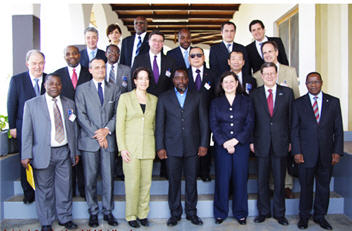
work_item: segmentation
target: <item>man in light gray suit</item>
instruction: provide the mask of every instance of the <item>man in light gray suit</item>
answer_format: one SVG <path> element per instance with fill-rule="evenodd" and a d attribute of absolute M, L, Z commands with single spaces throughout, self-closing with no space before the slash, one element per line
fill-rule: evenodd
<path fill-rule="evenodd" d="M 98 219 L 98 215 L 99 209 L 97 199 L 97 183 L 98 169 L 100 169 L 100 173 L 102 180 L 102 210 L 104 217 L 108 224 L 114 226 L 118 225 L 118 223 L 112 214 L 113 206 L 113 179 L 112 175 L 114 167 L 114 157 L 116 150 L 115 125 L 116 109 L 118 97 L 116 85 L 105 81 L 106 67 L 103 59 L 95 58 L 89 62 L 89 71 L 92 75 L 92 80 L 78 86 L 76 90 L 75 100 L 77 108 L 78 121 L 81 128 L 78 143 L 78 147 L 82 152 L 82 157 L 85 181 L 85 189 L 86 199 L 89 207 L 88 211 L 90 215 L 89 222 L 89 227 L 95 227 L 99 226 Z"/>
<path fill-rule="evenodd" d="M 72 222 L 72 199 L 71 176 L 72 166 L 77 164 L 79 160 L 79 152 L 77 148 L 77 144 L 78 128 L 76 120 L 76 111 L 74 102 L 67 98 L 60 96 L 62 85 L 60 77 L 53 74 L 47 76 L 45 84 L 46 94 L 34 98 L 25 102 L 24 111 L 22 133 L 22 150 L 21 154 L 22 164 L 27 169 L 30 162 L 33 167 L 35 184 L 36 188 L 35 198 L 38 218 L 42 227 L 41 231 L 46 231 L 53 230 L 51 226 L 57 217 L 59 221 L 59 225 L 65 226 L 66 229 L 76 229 L 77 225 Z"/>

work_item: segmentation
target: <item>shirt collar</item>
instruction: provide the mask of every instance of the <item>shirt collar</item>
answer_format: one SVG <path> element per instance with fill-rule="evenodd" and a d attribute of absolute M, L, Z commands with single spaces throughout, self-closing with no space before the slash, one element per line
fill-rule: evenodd
<path fill-rule="evenodd" d="M 174 87 L 174 90 L 177 95 L 181 95 L 180 91 L 179 93 L 178 90 L 175 88 L 177 87 Z M 187 94 L 188 88 L 189 87 L 187 87 L 183 94 L 182 95 L 183 95 Z"/>
<path fill-rule="evenodd" d="M 79 64 L 75 67 L 67 66 L 70 73 L 74 71 L 72 70 L 75 69 L 76 73 L 79 74 L 81 69 L 81 65 Z"/>
<path fill-rule="evenodd" d="M 92 50 L 87 47 L 87 51 L 89 55 L 93 50 L 95 54 L 97 53 L 98 48 L 94 48 L 96 49 Z"/>
<path fill-rule="evenodd" d="M 34 82 L 34 79 L 37 79 L 28 71 L 30 77 L 32 82 Z M 41 79 L 42 81 L 43 74 L 38 78 L 40 83 Z"/>
<path fill-rule="evenodd" d="M 266 37 L 265 35 L 262 41 L 259 41 L 255 40 L 256 44 L 259 45 L 263 43 L 268 41 L 267 35 Z"/>
<path fill-rule="evenodd" d="M 313 101 L 316 100 L 313 98 L 317 96 L 318 98 L 318 100 L 322 100 L 323 95 L 321 90 L 317 95 L 314 95 L 308 92 L 309 96 L 312 102 Z"/>
<path fill-rule="evenodd" d="M 138 35 L 139 34 L 135 34 L 135 39 L 137 39 L 137 41 L 139 36 L 140 36 L 142 41 L 143 42 L 147 32 L 144 32 L 140 34 Z"/>
<path fill-rule="evenodd" d="M 45 95 L 45 99 L 46 97 L 47 102 L 52 102 L 53 97 L 51 97 L 46 91 Z M 59 102 L 61 101 L 60 95 L 56 96 L 58 97 L 54 97 L 58 100 L 56 101 Z"/>
<path fill-rule="evenodd" d="M 201 67 L 197 68 L 196 68 L 192 66 L 192 73 L 196 73 L 197 75 L 196 70 L 199 69 L 200 70 L 200 74 L 203 75 L 204 71 L 203 73 L 204 66 L 202 65 Z"/>
<path fill-rule="evenodd" d="M 270 88 L 265 85 L 264 86 L 266 94 L 267 93 L 269 89 L 273 89 L 272 90 L 273 95 L 275 93 L 277 88 L 277 84 L 276 84 L 271 88 Z"/>
<path fill-rule="evenodd" d="M 159 59 L 161 55 L 161 52 L 160 52 L 157 54 L 151 53 L 153 52 L 149 51 L 149 54 L 152 59 L 154 59 L 155 54 L 157 56 L 157 59 Z"/>

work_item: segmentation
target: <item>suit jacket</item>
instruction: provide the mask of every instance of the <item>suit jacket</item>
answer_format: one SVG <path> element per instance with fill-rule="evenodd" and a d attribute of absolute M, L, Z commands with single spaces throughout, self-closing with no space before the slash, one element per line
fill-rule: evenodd
<path fill-rule="evenodd" d="M 62 95 L 72 100 L 74 100 L 75 94 L 75 90 L 73 86 L 71 78 L 69 74 L 68 67 L 64 67 L 62 68 L 57 70 L 53 73 L 59 75 L 61 78 L 62 86 L 62 90 L 61 95 Z M 81 70 L 79 75 L 78 78 L 77 86 L 76 87 L 79 85 L 89 81 L 93 78 L 92 77 L 90 73 L 86 67 L 82 66 L 81 65 Z"/>
<path fill-rule="evenodd" d="M 241 85 L 243 89 L 246 93 L 248 96 L 252 90 L 253 91 L 256 87 L 257 89 L 257 83 L 255 78 L 254 78 L 250 75 L 244 75 L 242 72 L 242 85 Z"/>
<path fill-rule="evenodd" d="M 209 58 L 210 64 L 210 68 L 213 72 L 217 74 L 217 80 L 219 80 L 221 76 L 225 71 L 229 71 L 230 69 L 229 65 L 228 64 L 228 57 L 229 53 L 228 50 L 223 42 L 221 42 L 211 46 L 210 51 Z M 248 61 L 248 57 L 247 52 L 244 46 L 240 44 L 233 42 L 232 49 L 232 51 L 240 51 L 242 52 L 244 56 L 245 64 L 242 69 L 242 72 L 248 74 L 250 73 Z"/>
<path fill-rule="evenodd" d="M 87 49 L 84 49 L 80 51 L 80 62 L 81 66 L 83 66 L 87 68 L 89 68 L 89 57 L 87 51 Z M 107 61 L 107 57 L 106 59 L 105 52 L 103 50 L 99 49 L 98 48 L 95 58 L 99 58 L 104 60 L 106 64 Z"/>
<path fill-rule="evenodd" d="M 51 128 L 52 130 L 50 117 L 45 95 L 41 95 L 26 102 L 24 108 L 24 116 L 22 134 L 23 139 L 22 146 L 21 158 L 25 159 L 29 158 L 33 167 L 37 169 L 43 169 L 48 167 L 51 159 Z M 72 164 L 75 163 L 75 156 L 80 154 L 77 147 L 78 128 L 76 120 L 72 121 L 69 118 L 69 109 L 76 115 L 76 111 L 74 102 L 66 97 L 60 96 L 63 110 L 64 117 L 63 120 L 65 124 L 69 153 Z"/>
<path fill-rule="evenodd" d="M 300 96 L 298 80 L 296 69 L 293 67 L 288 66 L 280 63 L 279 66 L 278 79 L 277 81 L 280 85 L 289 87 L 293 90 L 295 98 L 295 99 L 299 97 Z M 256 80 L 257 84 L 258 87 L 263 85 L 264 83 L 261 77 L 261 75 L 260 70 L 253 75 Z"/>
<path fill-rule="evenodd" d="M 184 60 L 183 54 L 182 54 L 180 46 L 177 47 L 167 52 L 167 56 L 171 56 L 174 59 L 175 63 L 175 68 L 178 69 L 182 69 L 186 70 L 187 69 L 186 64 Z"/>
<path fill-rule="evenodd" d="M 126 65 L 130 67 L 132 66 L 132 55 L 134 44 L 135 36 L 137 35 L 132 35 L 123 39 L 122 42 L 121 50 L 120 61 L 121 64 Z M 146 53 L 149 51 L 149 45 L 148 41 L 149 33 L 146 33 L 140 49 L 139 55 Z"/>
<path fill-rule="evenodd" d="M 96 130 L 107 127 L 111 133 L 106 137 L 108 142 L 108 152 L 115 152 L 116 147 L 115 130 L 117 102 L 118 98 L 116 86 L 105 81 L 104 94 L 104 101 L 102 106 L 99 99 L 97 88 L 92 80 L 77 87 L 76 92 L 75 99 L 77 110 L 77 115 L 80 128 L 80 135 L 78 141 L 78 146 L 79 150 L 94 152 L 98 151 L 100 148 L 99 144 L 93 137 Z"/>
<path fill-rule="evenodd" d="M 292 126 L 292 154 L 303 154 L 304 158 L 304 163 L 302 164 L 304 167 L 311 168 L 317 165 L 319 160 L 320 155 L 321 164 L 326 167 L 331 165 L 332 153 L 336 153 L 343 156 L 343 146 L 344 142 L 343 133 L 342 119 L 339 99 L 330 95 L 323 93 L 322 105 L 320 119 L 319 123 L 317 123 L 315 117 L 310 99 L 308 93 L 294 101 L 293 105 Z"/>
<path fill-rule="evenodd" d="M 23 72 L 12 77 L 9 85 L 7 101 L 7 107 L 9 127 L 10 129 L 17 128 L 17 137 L 21 142 L 21 137 L 22 131 L 21 133 L 22 126 L 24 106 L 25 102 L 30 99 L 36 97 L 32 82 L 30 78 L 29 72 Z M 42 95 L 45 91 L 44 85 L 46 73 L 43 74 L 44 78 L 41 87 L 41 93 Z"/>
<path fill-rule="evenodd" d="M 168 155 L 177 157 L 197 155 L 199 146 L 208 147 L 209 141 L 208 112 L 203 98 L 199 92 L 188 89 L 183 109 L 180 105 L 174 89 L 172 89 L 160 95 L 157 106 L 156 125 L 156 150 L 166 149 Z"/>
<path fill-rule="evenodd" d="M 253 41 L 253 42 L 247 45 L 246 48 L 248 56 L 249 62 L 249 67 L 253 74 L 254 73 L 261 69 L 260 68 L 264 61 L 261 57 L 256 47 L 255 41 Z M 284 46 L 280 37 L 267 37 L 269 41 L 275 41 L 278 46 L 279 56 L 278 54 L 278 59 L 279 63 L 281 63 L 285 65 L 289 65 Z"/>
<path fill-rule="evenodd" d="M 132 91 L 121 95 L 118 103 L 116 121 L 116 137 L 119 150 L 128 150 L 133 157 L 139 159 L 155 159 L 155 137 L 154 133 L 155 127 L 156 107 L 157 103 L 157 97 L 147 93 L 147 100 L 144 114 L 142 110 L 137 98 L 136 91 Z"/>
<path fill-rule="evenodd" d="M 203 77 L 201 85 L 200 92 L 205 99 L 206 100 L 207 108 L 210 104 L 210 102 L 215 96 L 216 80 L 216 76 L 215 73 L 211 71 L 211 70 L 204 67 L 203 70 Z M 188 72 L 189 81 L 188 88 L 191 89 L 196 89 L 195 83 L 193 75 L 192 68 L 191 67 L 187 70 Z"/>
<path fill-rule="evenodd" d="M 131 69 L 130 67 L 122 64 L 118 64 L 117 71 L 117 73 L 115 77 L 115 83 L 117 90 L 118 98 L 123 93 L 128 92 L 132 90 Z M 109 81 L 109 73 L 106 73 L 107 79 L 106 77 L 106 81 Z"/>
<path fill-rule="evenodd" d="M 159 78 L 158 83 L 155 82 L 153 72 L 152 65 L 151 65 L 149 52 L 136 56 L 134 63 L 133 62 L 132 73 L 133 73 L 136 68 L 140 67 L 144 67 L 149 69 L 152 75 L 151 77 L 151 81 L 149 83 L 149 88 L 147 89 L 148 93 L 150 93 L 156 96 L 160 95 L 161 93 L 170 89 L 173 87 L 172 78 L 173 75 L 175 70 L 175 66 L 174 59 L 165 55 L 161 52 L 161 69 Z"/>
<path fill-rule="evenodd" d="M 273 155 L 281 157 L 288 155 L 288 149 L 290 141 L 291 109 L 294 98 L 292 89 L 283 86 L 277 85 L 277 89 L 274 108 L 272 117 L 270 116 L 264 87 L 264 85 L 252 91 L 250 95 L 254 106 L 255 116 L 255 125 L 253 138 L 256 156 L 266 157 L 269 156 L 271 147 Z"/>

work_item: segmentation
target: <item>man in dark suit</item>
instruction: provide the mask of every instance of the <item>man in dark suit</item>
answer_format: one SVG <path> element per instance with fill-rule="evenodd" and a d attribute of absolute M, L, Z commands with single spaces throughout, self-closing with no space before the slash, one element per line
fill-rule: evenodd
<path fill-rule="evenodd" d="M 77 86 L 91 80 L 92 77 L 87 68 L 80 65 L 80 56 L 79 49 L 74 46 L 70 45 L 65 48 L 64 52 L 64 56 L 67 66 L 59 69 L 55 71 L 55 74 L 58 75 L 61 79 L 62 86 L 61 95 L 66 97 L 74 101 L 75 91 Z M 72 195 L 75 196 L 76 194 L 76 188 L 78 185 L 79 195 L 85 199 L 84 179 L 82 162 L 79 162 L 78 164 L 72 167 Z"/>
<path fill-rule="evenodd" d="M 18 140 L 18 145 L 21 155 L 22 128 L 23 114 L 24 105 L 26 101 L 32 98 L 40 95 L 45 92 L 44 83 L 44 79 L 46 75 L 43 71 L 44 71 L 45 59 L 44 54 L 38 50 L 29 50 L 26 55 L 26 64 L 28 71 L 16 75 L 12 77 L 9 85 L 7 101 L 8 122 L 9 122 L 10 135 Z M 35 198 L 34 191 L 28 183 L 27 181 L 25 169 L 21 167 L 21 183 L 24 194 L 23 202 L 26 204 L 33 202 Z"/>
<path fill-rule="evenodd" d="M 189 30 L 185 28 L 184 28 L 179 31 L 178 35 L 178 39 L 180 46 L 173 49 L 167 52 L 167 56 L 172 56 L 175 61 L 176 69 L 182 69 L 187 70 L 190 66 L 189 57 L 191 41 L 191 34 Z"/>
<path fill-rule="evenodd" d="M 103 219 L 107 221 L 109 225 L 114 226 L 119 224 L 112 214 L 114 208 L 113 193 L 113 182 L 114 158 L 116 151 L 116 144 L 115 131 L 117 99 L 118 99 L 116 86 L 105 81 L 106 66 L 104 60 L 95 58 L 90 63 L 89 71 L 92 75 L 93 79 L 90 81 L 78 86 L 75 97 L 78 121 L 81 127 L 78 142 L 78 147 L 82 152 L 83 165 L 85 181 L 85 191 L 89 214 L 89 227 L 95 227 L 99 226 L 98 219 L 99 208 L 97 198 L 97 183 L 98 171 L 100 171 L 103 189 L 102 196 L 102 207 Z"/>
<path fill-rule="evenodd" d="M 254 41 L 248 45 L 246 47 L 247 52 L 249 61 L 249 67 L 252 72 L 253 73 L 257 72 L 260 68 L 264 61 L 263 55 L 261 49 L 262 44 L 267 41 L 275 41 L 278 46 L 278 50 L 279 52 L 278 56 L 278 60 L 281 64 L 288 65 L 289 65 L 284 46 L 280 37 L 271 37 L 265 36 L 265 28 L 263 22 L 259 20 L 253 20 L 249 25 L 249 30 L 252 34 Z"/>
<path fill-rule="evenodd" d="M 22 133 L 23 140 L 22 143 L 21 161 L 24 168 L 28 168 L 30 161 L 33 167 L 36 190 L 36 205 L 38 218 L 42 227 L 41 231 L 51 231 L 53 222 L 58 218 L 59 224 L 67 229 L 76 229 L 77 225 L 72 222 L 72 202 L 71 179 L 71 166 L 76 165 L 79 161 L 79 152 L 77 148 L 78 127 L 76 120 L 76 109 L 73 101 L 60 95 L 62 87 L 61 81 L 59 76 L 53 74 L 47 76 L 45 83 L 46 94 L 26 101 L 24 108 L 23 126 Z"/>
<path fill-rule="evenodd" d="M 234 51 L 229 54 L 228 59 L 228 65 L 230 66 L 230 70 L 235 73 L 238 77 L 240 83 L 243 90 L 248 94 L 257 87 L 257 84 L 255 78 L 248 74 L 242 73 L 242 69 L 245 63 L 245 61 L 243 57 L 243 53 L 240 51 Z"/>
<path fill-rule="evenodd" d="M 183 170 L 186 182 L 186 189 L 185 204 L 186 218 L 196 225 L 204 224 L 198 216 L 196 207 L 197 201 L 197 157 L 206 155 L 209 141 L 208 114 L 205 102 L 201 94 L 194 90 L 188 89 L 188 78 L 186 70 L 176 70 L 173 80 L 174 88 L 160 95 L 157 106 L 156 125 L 156 141 L 157 153 L 160 159 L 166 159 L 169 178 L 169 185 L 168 200 L 171 216 L 167 222 L 167 226 L 175 226 L 180 219 L 182 214 L 181 195 L 181 179 Z"/>
<path fill-rule="evenodd" d="M 212 71 L 206 68 L 204 64 L 205 58 L 203 49 L 199 47 L 192 47 L 190 50 L 189 61 L 191 66 L 188 70 L 189 82 L 188 87 L 190 90 L 193 89 L 200 92 L 206 102 L 207 110 L 209 110 L 210 101 L 214 98 L 215 94 L 215 90 L 216 76 Z M 213 149 L 213 145 L 209 149 L 208 154 L 204 156 L 199 158 L 199 163 L 198 174 L 205 183 L 211 181 L 210 173 L 211 157 L 211 152 Z"/>
<path fill-rule="evenodd" d="M 269 188 L 268 178 L 272 172 L 274 183 L 273 210 L 274 218 L 282 225 L 288 225 L 288 221 L 285 217 L 285 201 L 284 188 L 287 158 L 290 147 L 290 133 L 291 109 L 294 98 L 292 89 L 277 84 L 277 66 L 273 63 L 264 63 L 261 68 L 262 78 L 264 82 L 264 86 L 258 88 L 252 91 L 250 95 L 254 104 L 255 114 L 255 124 L 253 141 L 250 145 L 250 149 L 256 155 L 258 167 L 257 173 L 258 191 L 258 199 L 257 204 L 259 215 L 255 218 L 254 222 L 261 223 L 267 218 L 271 217 L 271 212 Z"/>
<path fill-rule="evenodd" d="M 229 21 L 222 24 L 221 27 L 222 42 L 221 42 L 212 46 L 211 45 L 209 57 L 210 64 L 210 68 L 213 72 L 217 74 L 217 79 L 220 79 L 220 76 L 226 71 L 231 70 L 227 64 L 228 54 L 233 51 L 241 51 L 244 55 L 245 64 L 243 68 L 243 73 L 250 74 L 247 52 L 244 46 L 240 44 L 233 42 L 235 37 L 236 29 L 236 25 L 232 22 Z"/>
<path fill-rule="evenodd" d="M 321 92 L 322 82 L 321 75 L 316 72 L 312 72 L 307 75 L 306 84 L 309 93 L 297 99 L 293 104 L 292 127 L 292 153 L 298 166 L 299 180 L 301 185 L 298 228 L 305 229 L 308 227 L 308 221 L 311 215 L 313 200 L 313 191 L 314 177 L 316 184 L 313 220 L 325 229 L 331 230 L 332 227 L 324 217 L 327 213 L 329 202 L 329 188 L 333 166 L 338 163 L 341 155 L 343 155 L 343 147 L 344 141 L 341 111 L 339 99 L 325 93 Z"/>
<path fill-rule="evenodd" d="M 89 63 L 92 59 L 96 58 L 103 59 L 106 63 L 106 59 L 105 52 L 97 47 L 98 40 L 99 38 L 97 29 L 93 27 L 87 27 L 84 31 L 85 41 L 87 48 L 80 51 L 80 64 L 85 67 L 87 68 L 89 67 Z"/>
<path fill-rule="evenodd" d="M 147 53 L 149 50 L 149 45 L 148 41 L 149 35 L 146 31 L 147 31 L 148 24 L 146 18 L 142 16 L 137 16 L 134 21 L 134 27 L 136 34 L 127 37 L 122 40 L 121 52 L 120 63 L 127 66 L 132 67 L 134 63 L 135 58 L 137 55 Z"/>

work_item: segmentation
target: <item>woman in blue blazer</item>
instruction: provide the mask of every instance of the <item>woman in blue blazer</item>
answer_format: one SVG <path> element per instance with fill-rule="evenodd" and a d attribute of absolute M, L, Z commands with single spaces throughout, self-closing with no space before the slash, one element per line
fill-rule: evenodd
<path fill-rule="evenodd" d="M 248 198 L 247 191 L 249 148 L 250 137 L 254 126 L 254 112 L 252 103 L 249 97 L 245 96 L 237 77 L 233 72 L 227 71 L 221 77 L 217 87 L 216 93 L 218 97 L 211 102 L 209 119 L 211 131 L 213 132 L 213 138 L 215 142 L 215 182 L 214 205 L 214 215 L 216 224 L 220 224 L 228 216 L 229 204 L 229 188 L 232 184 L 232 208 L 233 214 L 240 224 L 246 224 L 246 219 L 248 215 Z"/>

